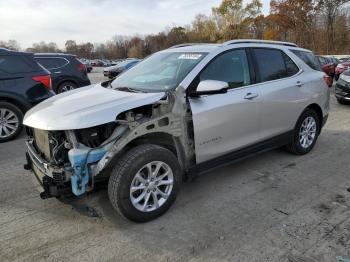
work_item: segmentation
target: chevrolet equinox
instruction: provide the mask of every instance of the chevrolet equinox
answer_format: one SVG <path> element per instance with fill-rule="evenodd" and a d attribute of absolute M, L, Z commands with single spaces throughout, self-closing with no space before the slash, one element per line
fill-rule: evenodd
<path fill-rule="evenodd" d="M 311 51 L 300 48 L 293 43 L 252 40 L 234 40 L 219 44 L 183 44 L 155 53 L 112 81 L 85 87 L 55 96 L 41 103 L 25 114 L 24 123 L 27 127 L 28 137 L 26 144 L 28 148 L 26 169 L 32 170 L 42 187 L 41 198 L 59 197 L 69 194 L 79 196 L 94 190 L 98 181 L 108 181 L 108 193 L 112 206 L 123 216 L 137 222 L 149 221 L 163 214 L 174 202 L 183 177 L 238 160 L 251 154 L 283 146 L 293 154 L 304 155 L 312 150 L 328 116 L 330 92 L 318 61 Z"/>

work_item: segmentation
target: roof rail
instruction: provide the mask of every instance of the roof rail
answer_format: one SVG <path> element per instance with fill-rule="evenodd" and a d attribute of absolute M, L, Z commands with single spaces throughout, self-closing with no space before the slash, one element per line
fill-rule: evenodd
<path fill-rule="evenodd" d="M 184 44 L 180 44 L 169 47 L 169 49 L 184 47 L 188 46 L 199 45 L 203 45 L 207 43 L 182 43 Z"/>
<path fill-rule="evenodd" d="M 297 47 L 297 45 L 293 43 L 289 42 L 275 41 L 270 40 L 266 40 L 248 39 L 239 39 L 235 40 L 231 40 L 223 43 L 223 45 L 240 44 L 248 43 L 263 44 L 267 44 L 282 45 L 286 46 Z"/>

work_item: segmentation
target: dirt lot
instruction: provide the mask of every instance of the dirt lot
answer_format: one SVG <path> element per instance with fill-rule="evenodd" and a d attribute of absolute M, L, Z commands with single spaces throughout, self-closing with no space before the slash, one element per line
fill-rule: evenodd
<path fill-rule="evenodd" d="M 32 182 L 31 173 L 23 170 L 24 156 L 24 134 L 17 140 L 0 145 L 0 261 L 216 261 L 279 261 L 300 262 L 343 261 L 336 257 L 350 258 L 350 194 L 347 190 L 350 186 L 350 106 L 340 106 L 332 96 L 332 101 L 330 118 L 314 150 L 307 156 L 297 157 L 280 150 L 265 153 L 228 167 L 219 169 L 184 184 L 175 205 L 161 218 L 145 224 L 136 224 L 120 218 L 111 208 L 105 189 L 76 201 L 80 206 L 61 203 L 57 199 L 41 200 Z M 94 207 L 99 217 L 92 217 L 81 211 L 82 203 Z M 93 82 L 102 81 L 101 72 L 95 69 L 90 75 Z"/>

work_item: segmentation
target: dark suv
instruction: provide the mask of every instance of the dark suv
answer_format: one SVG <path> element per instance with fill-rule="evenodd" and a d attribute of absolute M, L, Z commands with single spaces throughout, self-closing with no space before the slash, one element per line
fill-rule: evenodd
<path fill-rule="evenodd" d="M 78 88 L 79 87 L 90 85 L 91 83 L 87 75 L 87 71 L 86 67 L 82 62 L 77 59 L 75 55 L 66 54 L 48 53 L 36 53 L 34 56 L 35 60 L 51 72 L 52 82 L 52 88 L 56 93 L 60 93 Z"/>
<path fill-rule="evenodd" d="M 23 116 L 32 106 L 54 95 L 51 89 L 51 81 L 50 72 L 38 64 L 34 59 L 32 53 L 16 52 L 0 48 L 0 143 L 13 139 L 21 132 Z"/>

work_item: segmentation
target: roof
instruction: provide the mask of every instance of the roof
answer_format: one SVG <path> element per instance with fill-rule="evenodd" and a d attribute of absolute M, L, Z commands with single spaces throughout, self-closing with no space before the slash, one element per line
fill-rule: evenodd
<path fill-rule="evenodd" d="M 76 55 L 64 53 L 36 53 L 33 55 L 38 56 L 63 56 L 61 57 L 67 56 L 71 56 L 76 57 Z"/>
<path fill-rule="evenodd" d="M 0 48 L 0 54 L 3 55 L 10 55 L 8 54 L 17 55 L 15 54 L 20 55 L 31 55 L 34 53 L 28 52 L 16 51 L 7 49 L 5 48 Z"/>

